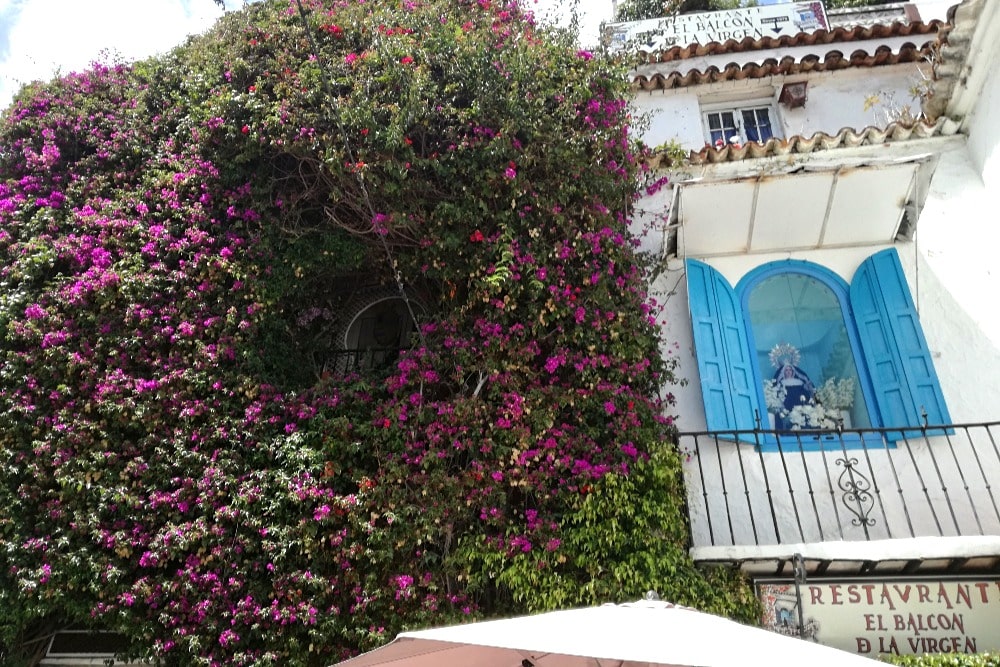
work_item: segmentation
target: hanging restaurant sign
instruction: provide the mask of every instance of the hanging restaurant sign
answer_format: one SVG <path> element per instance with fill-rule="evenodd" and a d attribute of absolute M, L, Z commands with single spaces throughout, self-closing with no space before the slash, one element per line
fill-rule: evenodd
<path fill-rule="evenodd" d="M 676 45 L 685 46 L 696 43 L 724 42 L 731 39 L 739 41 L 748 38 L 777 37 L 830 28 L 823 2 L 787 2 L 781 4 L 747 7 L 718 11 L 675 15 L 654 19 L 610 24 L 604 28 L 604 37 L 611 51 L 630 50 L 657 51 Z"/>
<path fill-rule="evenodd" d="M 957 577 L 953 578 L 844 579 L 810 580 L 797 586 L 791 580 L 757 580 L 756 588 L 764 609 L 763 626 L 779 633 L 799 636 L 818 643 L 863 655 L 945 653 L 977 653 L 1000 650 L 1000 578 L 990 577 L 979 578 Z"/>

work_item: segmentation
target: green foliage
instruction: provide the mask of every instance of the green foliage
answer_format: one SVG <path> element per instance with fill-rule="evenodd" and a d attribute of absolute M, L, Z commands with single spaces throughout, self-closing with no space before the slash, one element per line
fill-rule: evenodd
<path fill-rule="evenodd" d="M 904 667 L 1000 667 L 1000 654 L 992 653 L 982 653 L 980 654 L 936 654 L 893 656 L 882 656 L 882 660 L 891 664 Z"/>
<path fill-rule="evenodd" d="M 479 578 L 470 582 L 474 589 L 489 587 L 493 581 L 519 605 L 531 611 L 641 599 L 651 590 L 668 600 L 754 624 L 760 617 L 759 602 L 738 572 L 724 567 L 707 571 L 696 570 L 685 554 L 688 544 L 687 527 L 676 518 L 683 515 L 683 490 L 677 451 L 666 445 L 655 447 L 650 458 L 637 460 L 627 474 L 609 474 L 598 482 L 579 489 L 579 495 L 559 523 L 557 534 L 564 536 L 557 548 L 547 555 L 530 552 L 500 554 L 480 542 L 464 544 L 459 558 L 483 564 L 477 569 Z"/>
<path fill-rule="evenodd" d="M 385 641 L 406 627 L 660 592 L 664 597 L 749 620 L 755 616 L 748 587 L 730 571 L 700 572 L 689 559 L 679 456 L 670 444 L 673 366 L 661 357 L 653 307 L 646 299 L 646 260 L 636 254 L 625 220 L 643 175 L 640 148 L 629 132 L 628 85 L 620 65 L 574 48 L 566 37 L 540 29 L 514 5 L 486 0 L 304 2 L 312 41 L 300 22 L 297 3 L 272 0 L 226 15 L 213 30 L 165 56 L 128 66 L 104 66 L 24 89 L 0 122 L 0 499 L 7 510 L 0 518 L 0 661 L 28 660 L 40 637 L 67 624 L 122 632 L 134 656 L 181 665 L 323 665 Z M 336 357 L 357 303 L 401 281 L 424 309 L 413 346 L 387 367 L 349 374 Z"/>
<path fill-rule="evenodd" d="M 655 147 L 650 150 L 650 160 L 657 160 L 657 166 L 665 169 L 682 164 L 687 157 L 687 152 L 675 138 Z"/>

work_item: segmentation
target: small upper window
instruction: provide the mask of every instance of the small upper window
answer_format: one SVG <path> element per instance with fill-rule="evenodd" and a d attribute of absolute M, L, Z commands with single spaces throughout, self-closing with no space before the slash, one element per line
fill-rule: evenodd
<path fill-rule="evenodd" d="M 765 142 L 775 135 L 773 127 L 773 108 L 767 105 L 723 109 L 710 111 L 704 114 L 709 143 L 715 146 L 722 146 L 728 144 L 741 144 L 749 142 Z"/>

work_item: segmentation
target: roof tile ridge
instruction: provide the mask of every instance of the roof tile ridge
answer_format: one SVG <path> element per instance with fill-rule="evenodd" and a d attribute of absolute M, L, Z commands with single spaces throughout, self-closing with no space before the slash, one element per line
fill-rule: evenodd
<path fill-rule="evenodd" d="M 893 121 L 885 126 L 871 125 L 858 129 L 848 126 L 843 127 L 832 135 L 819 130 L 810 135 L 795 135 L 785 138 L 772 137 L 765 142 L 749 142 L 742 144 L 717 147 L 707 144 L 700 149 L 690 151 L 686 159 L 687 164 L 698 166 L 753 159 L 784 156 L 792 153 L 805 154 L 836 149 L 878 145 L 954 134 L 957 126 L 950 128 L 948 118 L 941 117 L 934 120 L 923 118 Z"/>
<path fill-rule="evenodd" d="M 693 42 L 685 45 L 675 44 L 665 49 L 655 50 L 639 50 L 638 55 L 647 63 L 663 63 L 711 55 L 786 47 L 808 46 L 820 43 L 825 45 L 837 43 L 910 36 L 914 34 L 925 35 L 944 32 L 952 24 L 936 19 L 926 22 L 916 22 L 894 21 L 890 24 L 839 26 L 829 29 L 820 29 L 810 32 L 800 32 L 792 35 L 766 36 L 760 38 L 746 37 L 740 40 L 713 41 L 704 44 Z"/>

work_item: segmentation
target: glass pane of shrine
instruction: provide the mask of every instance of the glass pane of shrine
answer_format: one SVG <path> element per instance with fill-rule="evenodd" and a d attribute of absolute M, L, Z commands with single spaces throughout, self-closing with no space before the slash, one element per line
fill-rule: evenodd
<path fill-rule="evenodd" d="M 863 394 L 851 341 L 845 322 L 840 297 L 830 286 L 816 277 L 798 273 L 779 273 L 765 278 L 751 288 L 748 303 L 748 313 L 769 421 L 769 426 L 777 430 L 855 428 L 870 428 L 871 424 Z"/>

